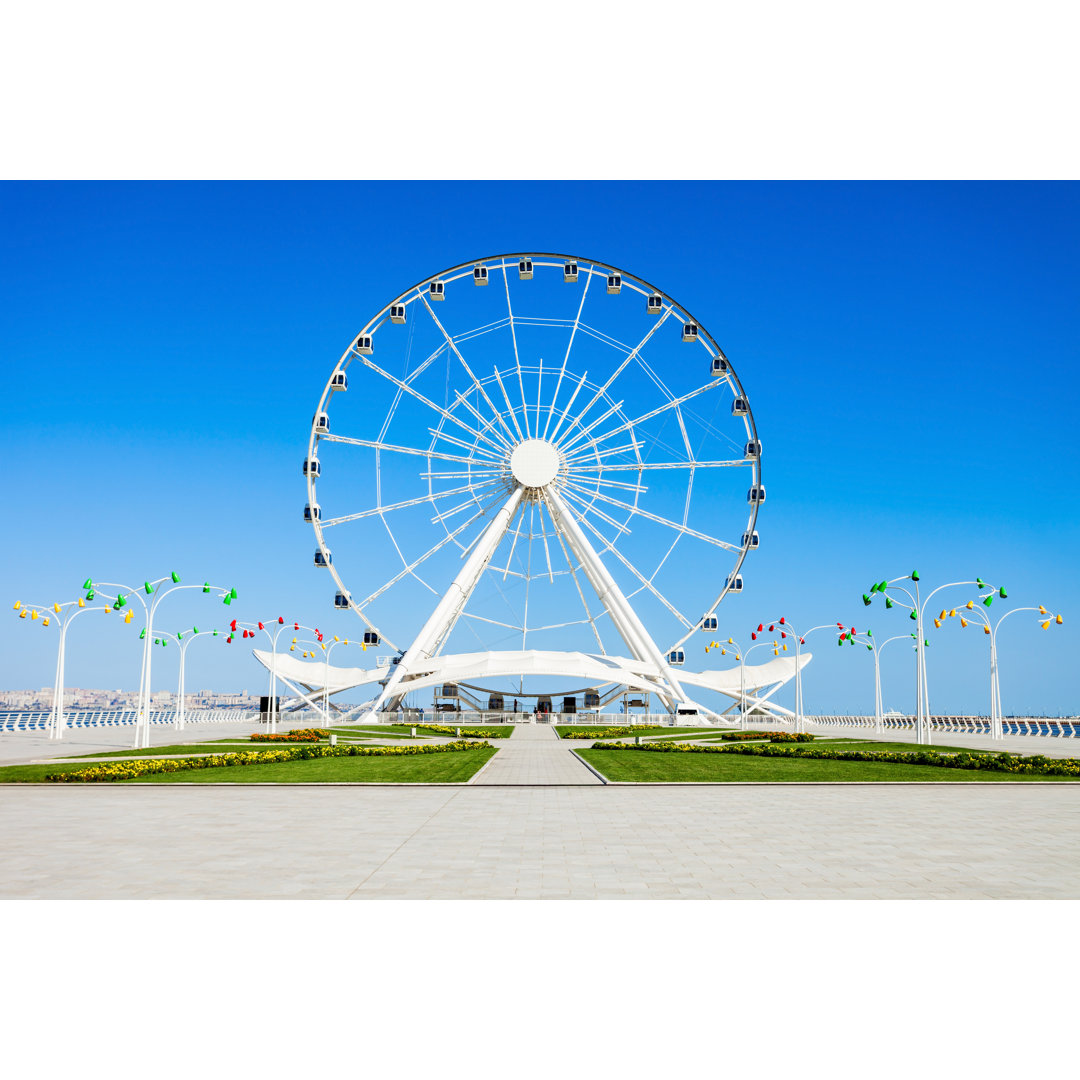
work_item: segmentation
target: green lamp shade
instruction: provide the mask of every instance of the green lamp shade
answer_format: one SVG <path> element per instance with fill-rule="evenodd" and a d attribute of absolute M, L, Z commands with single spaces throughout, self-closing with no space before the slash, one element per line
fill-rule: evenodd
<path fill-rule="evenodd" d="M 994 598 L 992 594 L 984 598 L 983 602 L 985 606 L 989 608 L 992 604 Z"/>
<path fill-rule="evenodd" d="M 216 630 L 213 631 L 213 636 L 218 636 L 218 631 Z"/>
<path fill-rule="evenodd" d="M 913 609 L 909 614 L 909 618 L 912 620 L 917 620 L 917 615 L 916 613 Z"/>
<path fill-rule="evenodd" d="M 223 599 L 223 603 L 227 606 L 231 604 L 232 599 L 231 594 L 226 594 Z"/>
<path fill-rule="evenodd" d="M 139 636 L 140 640 L 144 639 L 146 635 L 146 631 L 145 626 L 141 631 Z"/>
<path fill-rule="evenodd" d="M 918 572 L 915 570 L 913 570 L 910 576 L 911 580 L 916 582 L 920 580 Z"/>
<path fill-rule="evenodd" d="M 175 571 L 171 571 L 171 578 L 173 583 L 180 583 L 181 579 L 179 575 Z"/>
<path fill-rule="evenodd" d="M 153 639 L 153 642 L 155 645 L 160 644 L 160 639 Z"/>
<path fill-rule="evenodd" d="M 872 638 L 872 630 L 867 629 L 867 636 Z"/>
<path fill-rule="evenodd" d="M 890 598 L 886 597 L 885 605 L 887 609 L 891 609 L 894 605 Z"/>
<path fill-rule="evenodd" d="M 144 587 L 146 594 L 150 595 L 154 593 L 154 588 L 147 579 L 144 583 Z"/>
<path fill-rule="evenodd" d="M 84 582 L 82 587 L 85 589 L 92 589 L 92 581 L 89 577 Z"/>
<path fill-rule="evenodd" d="M 112 609 L 115 610 L 119 610 L 120 606 L 119 600 L 113 602 Z"/>
<path fill-rule="evenodd" d="M 873 651 L 873 649 L 871 645 L 867 643 L 866 647 L 868 650 L 869 651 Z"/>
<path fill-rule="evenodd" d="M 210 587 L 208 582 L 205 582 L 202 589 L 203 593 L 210 593 Z"/>
<path fill-rule="evenodd" d="M 843 641 L 843 637 L 841 636 L 842 637 L 838 637 L 837 643 L 839 647 L 842 647 Z"/>
<path fill-rule="evenodd" d="M 978 588 L 982 588 L 986 587 L 986 584 L 981 577 L 977 577 L 976 582 Z"/>
<path fill-rule="evenodd" d="M 197 626 L 193 626 L 193 631 L 194 635 L 199 633 L 199 629 Z"/>
<path fill-rule="evenodd" d="M 924 640 L 924 645 L 925 647 L 929 647 L 929 642 L 928 640 Z"/>
<path fill-rule="evenodd" d="M 878 591 L 878 583 L 874 583 L 870 588 L 870 593 L 872 594 Z"/>
<path fill-rule="evenodd" d="M 871 602 L 871 598 L 868 594 L 863 594 L 862 599 L 865 606 L 870 606 Z"/>
<path fill-rule="evenodd" d="M 86 601 L 91 602 L 94 600 L 95 596 L 93 589 L 90 589 L 87 594 Z"/>
<path fill-rule="evenodd" d="M 883 581 L 879 583 L 879 591 L 883 593 L 886 591 L 887 585 L 887 581 Z"/>
<path fill-rule="evenodd" d="M 1000 598 L 1007 598 L 1007 590 L 1002 586 L 999 590 L 999 594 Z"/>
<path fill-rule="evenodd" d="M 182 640 L 183 636 L 181 632 L 177 632 L 177 639 L 178 641 Z"/>
<path fill-rule="evenodd" d="M 116 597 L 116 604 L 117 608 L 125 606 L 127 602 L 125 597 L 121 594 Z"/>
<path fill-rule="evenodd" d="M 230 591 L 230 596 L 233 600 L 237 598 L 237 591 L 234 587 Z"/>

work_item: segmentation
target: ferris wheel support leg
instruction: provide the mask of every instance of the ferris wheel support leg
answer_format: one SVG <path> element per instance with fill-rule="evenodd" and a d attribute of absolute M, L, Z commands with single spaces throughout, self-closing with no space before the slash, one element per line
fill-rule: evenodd
<path fill-rule="evenodd" d="M 475 547 L 466 562 L 389 678 L 378 698 L 371 706 L 371 712 L 382 711 L 387 702 L 400 699 L 405 693 L 398 687 L 414 664 L 435 655 L 457 620 L 509 526 L 511 520 L 521 501 L 524 489 L 518 486 L 499 510 Z"/>
<path fill-rule="evenodd" d="M 669 689 L 666 694 L 662 689 L 658 691 L 670 710 L 674 712 L 676 703 L 691 703 L 660 651 L 585 535 L 573 513 L 555 490 L 550 487 L 545 490 L 545 500 L 556 524 L 563 533 L 572 550 L 581 563 L 594 590 L 608 612 L 618 632 L 636 659 L 656 664 Z"/>

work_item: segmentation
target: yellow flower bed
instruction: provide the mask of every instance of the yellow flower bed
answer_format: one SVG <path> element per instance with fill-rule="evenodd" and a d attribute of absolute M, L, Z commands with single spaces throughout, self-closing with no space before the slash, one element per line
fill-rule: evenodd
<path fill-rule="evenodd" d="M 402 756 L 490 748 L 489 743 L 460 740 L 449 744 L 382 747 L 338 746 L 306 746 L 301 748 L 217 754 L 199 758 L 155 759 L 125 760 L 44 776 L 46 782 L 70 783 L 112 782 L 128 780 L 148 775 L 218 767 L 239 767 L 258 764 L 271 764 L 320 758 L 385 756 Z"/>

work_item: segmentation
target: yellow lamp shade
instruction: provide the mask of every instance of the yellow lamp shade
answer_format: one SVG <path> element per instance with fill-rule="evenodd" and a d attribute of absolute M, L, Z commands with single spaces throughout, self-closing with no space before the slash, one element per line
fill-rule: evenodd
<path fill-rule="evenodd" d="M 60 605 L 54 602 L 53 609 L 55 613 L 59 614 L 61 611 Z"/>
<path fill-rule="evenodd" d="M 984 626 L 984 634 L 989 635 L 991 632 L 989 626 Z"/>
<path fill-rule="evenodd" d="M 132 622 L 133 613 L 130 609 L 126 614 L 124 620 L 125 624 L 130 624 L 131 620 Z"/>
<path fill-rule="evenodd" d="M 32 610 L 31 613 L 31 618 L 32 620 L 36 620 L 38 618 L 38 614 L 36 610 Z"/>
<path fill-rule="evenodd" d="M 289 651 L 295 651 L 295 645 L 290 645 L 290 647 Z"/>
<path fill-rule="evenodd" d="M 1056 624 L 1060 625 L 1064 622 L 1062 616 L 1059 614 L 1055 616 L 1055 620 Z"/>
<path fill-rule="evenodd" d="M 326 650 L 326 645 L 324 644 L 320 644 L 320 648 L 324 651 Z"/>
<path fill-rule="evenodd" d="M 934 618 L 934 624 L 935 628 L 940 628 L 942 624 L 940 618 Z"/>
<path fill-rule="evenodd" d="M 721 651 L 722 655 L 726 655 L 726 649 L 723 649 L 722 647 Z"/>
<path fill-rule="evenodd" d="M 367 647 L 366 644 L 362 644 L 362 650 L 366 652 L 367 651 Z"/>
<path fill-rule="evenodd" d="M 292 644 L 296 644 L 298 639 L 294 637 L 292 640 Z"/>
<path fill-rule="evenodd" d="M 78 607 L 81 608 L 85 608 L 85 601 L 81 596 L 78 600 Z"/>
<path fill-rule="evenodd" d="M 28 612 L 24 609 L 20 612 L 19 617 L 21 618 L 25 618 Z"/>
<path fill-rule="evenodd" d="M 727 642 L 729 644 L 734 644 L 733 640 L 730 636 Z"/>
<path fill-rule="evenodd" d="M 43 626 L 48 626 L 50 621 L 49 617 L 47 616 L 43 618 L 42 622 Z"/>
<path fill-rule="evenodd" d="M 18 610 L 22 607 L 21 603 L 22 602 L 17 600 L 13 606 L 13 610 Z"/>
<path fill-rule="evenodd" d="M 347 645 L 349 644 L 349 643 L 348 639 L 345 639 L 343 643 Z"/>
<path fill-rule="evenodd" d="M 968 625 L 968 621 L 962 617 L 961 617 L 960 621 L 961 625 L 962 628 L 966 628 Z"/>
<path fill-rule="evenodd" d="M 782 646 L 782 651 L 787 651 L 788 647 L 786 644 Z"/>
<path fill-rule="evenodd" d="M 957 613 L 955 609 L 951 609 L 948 613 L 950 617 L 955 617 Z"/>
<path fill-rule="evenodd" d="M 944 620 L 947 616 L 947 612 L 943 609 L 940 614 L 939 617 L 940 620 Z"/>
<path fill-rule="evenodd" d="M 774 655 L 777 656 L 779 655 L 779 651 L 778 649 L 774 649 Z"/>
<path fill-rule="evenodd" d="M 741 661 L 741 656 L 738 654 L 736 654 L 736 657 L 735 657 L 737 661 Z"/>
<path fill-rule="evenodd" d="M 965 605 L 968 610 L 973 610 L 974 606 L 973 601 L 969 600 L 967 604 Z"/>
<path fill-rule="evenodd" d="M 1039 605 L 1038 610 L 1039 614 L 1044 615 L 1048 614 L 1047 609 L 1043 605 Z M 18 607 L 18 604 L 15 605 Z"/>
<path fill-rule="evenodd" d="M 1051 624 L 1051 619 L 1041 623 L 1041 626 L 1044 630 L 1049 628 Z"/>
<path fill-rule="evenodd" d="M 340 641 L 340 638 L 336 635 L 334 635 L 334 638 L 335 642 L 336 642 Z"/>

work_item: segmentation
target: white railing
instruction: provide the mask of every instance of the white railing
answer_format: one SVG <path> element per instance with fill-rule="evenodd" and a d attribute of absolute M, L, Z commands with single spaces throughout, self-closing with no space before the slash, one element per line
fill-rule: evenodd
<path fill-rule="evenodd" d="M 112 727 L 134 725 L 137 709 L 95 710 L 64 709 L 64 723 L 66 728 Z M 44 731 L 48 728 L 52 715 L 48 710 L 35 711 L 0 711 L 0 732 L 11 731 Z M 185 725 L 192 724 L 250 723 L 259 721 L 259 714 L 240 710 L 220 709 L 199 710 L 186 709 L 184 715 Z M 176 709 L 150 711 L 150 723 L 157 725 L 171 725 L 176 723 Z"/>
<path fill-rule="evenodd" d="M 1002 724 L 1004 735 L 1034 735 L 1054 737 L 1080 737 L 1080 718 L 1004 718 Z M 991 722 L 989 716 L 930 716 L 932 730 L 950 734 L 991 735 Z M 820 715 L 806 718 L 809 725 L 836 729 L 859 729 L 874 728 L 875 716 L 844 715 Z M 915 732 L 917 722 L 913 716 L 888 716 L 883 718 L 883 727 L 886 731 Z"/>
<path fill-rule="evenodd" d="M 415 724 L 435 724 L 451 727 L 465 727 L 481 725 L 533 723 L 533 713 L 489 711 L 448 711 L 432 712 L 425 709 L 422 718 L 417 709 L 394 712 L 381 712 L 363 717 L 363 723 L 390 724 L 408 726 Z M 670 713 L 629 715 L 581 711 L 577 713 L 547 713 L 537 722 L 564 725 L 601 726 L 627 726 L 650 725 L 673 726 L 711 726 L 714 722 L 705 716 L 679 716 L 677 725 Z M 361 714 L 349 718 L 354 722 L 361 720 Z"/>

